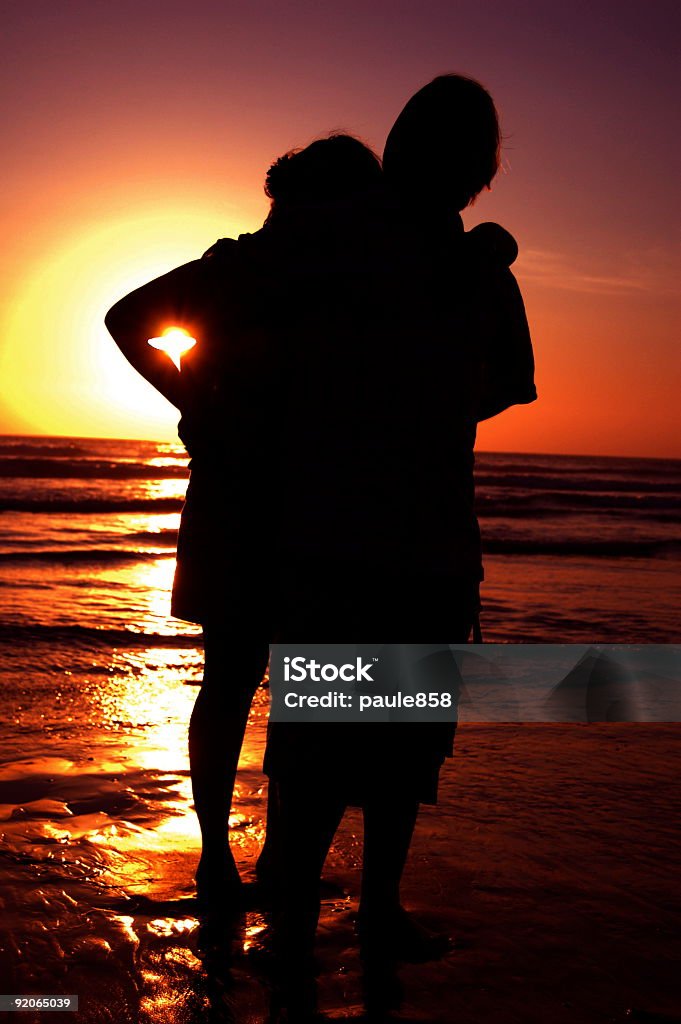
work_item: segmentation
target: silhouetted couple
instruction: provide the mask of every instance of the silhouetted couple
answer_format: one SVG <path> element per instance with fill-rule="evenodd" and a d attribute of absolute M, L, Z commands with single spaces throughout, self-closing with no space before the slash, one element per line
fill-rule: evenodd
<path fill-rule="evenodd" d="M 363 632 L 449 634 L 451 643 L 467 642 L 478 613 L 482 565 L 479 530 L 473 507 L 473 451 L 478 421 L 535 398 L 531 344 L 521 296 L 509 267 L 518 252 L 511 236 L 497 225 L 484 224 L 465 234 L 459 213 L 489 186 L 499 166 L 499 125 L 492 98 L 477 82 L 455 75 L 438 77 L 409 100 L 388 136 L 382 164 L 366 146 L 348 135 L 334 135 L 283 156 L 268 170 L 265 187 L 272 209 L 261 231 L 217 242 L 203 257 L 133 292 L 110 310 L 106 324 L 129 361 L 181 411 L 180 435 L 191 455 L 191 476 L 180 529 L 172 614 L 203 625 L 206 671 L 190 724 L 191 773 L 204 847 L 196 877 L 198 895 L 205 907 L 239 907 L 241 882 L 228 840 L 228 822 L 238 760 L 252 697 L 267 668 L 269 643 L 325 633 L 358 641 Z M 364 858 L 359 925 L 362 954 L 369 977 L 384 975 L 398 959 L 426 959 L 443 951 L 445 942 L 419 928 L 402 909 L 398 890 L 420 803 L 436 803 L 440 768 L 452 749 L 455 728 L 417 723 L 344 725 L 271 724 L 265 766 L 271 784 L 267 839 L 257 874 L 274 901 L 276 950 L 292 1019 L 302 1019 L 314 1004 L 309 969 L 319 908 L 319 879 L 326 854 L 347 804 L 364 810 Z M 178 370 L 146 341 L 170 324 L 185 327 L 198 341 Z"/>

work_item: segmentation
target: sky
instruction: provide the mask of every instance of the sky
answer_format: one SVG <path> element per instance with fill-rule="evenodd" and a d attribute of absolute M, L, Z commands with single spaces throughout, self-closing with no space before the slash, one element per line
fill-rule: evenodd
<path fill-rule="evenodd" d="M 482 450 L 681 457 L 678 259 L 679 224 L 678 49 L 681 9 L 676 2 L 563 3 L 421 0 L 417 2 L 230 2 L 35 0 L 5 6 L 0 83 L 3 100 L 3 242 L 0 258 L 0 432 L 174 439 L 178 413 L 127 365 L 102 324 L 108 306 L 132 288 L 199 255 L 217 238 L 259 228 L 267 212 L 263 175 L 273 159 L 332 130 L 350 130 L 381 152 L 390 126 L 410 95 L 437 74 L 455 70 L 479 78 L 495 98 L 503 122 L 503 173 L 464 215 L 466 227 L 494 219 L 516 235 L 521 253 L 514 270 L 523 291 L 535 347 L 539 401 L 481 425 L 478 446 Z"/>

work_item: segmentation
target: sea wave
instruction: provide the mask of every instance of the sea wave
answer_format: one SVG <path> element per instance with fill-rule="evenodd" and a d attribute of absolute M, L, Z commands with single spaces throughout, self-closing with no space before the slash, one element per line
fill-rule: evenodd
<path fill-rule="evenodd" d="M 476 510 L 478 515 L 511 515 L 514 510 L 525 511 L 533 517 L 537 514 L 553 514 L 562 510 L 588 509 L 596 511 L 624 509 L 638 510 L 648 512 L 673 512 L 678 518 L 678 511 L 681 507 L 681 495 L 663 494 L 642 494 L 632 488 L 629 493 L 606 493 L 571 491 L 546 491 L 539 489 L 535 491 L 511 495 L 507 494 L 499 495 L 478 489 Z"/>
<path fill-rule="evenodd" d="M 178 533 L 177 529 L 166 528 L 157 531 L 149 530 L 138 531 L 127 534 L 127 538 L 131 541 L 141 542 L 174 546 L 177 542 Z"/>
<path fill-rule="evenodd" d="M 628 510 L 644 514 L 646 518 L 664 521 L 678 520 L 681 507 L 681 496 L 652 494 L 601 494 L 570 491 L 544 492 L 540 490 L 519 494 L 498 496 L 479 490 L 476 501 L 476 512 L 479 517 L 520 518 L 531 515 L 532 519 L 568 515 L 578 510 L 601 512 Z M 97 514 L 116 513 L 163 513 L 180 511 L 183 504 L 182 497 L 148 497 L 142 496 L 120 497 L 66 497 L 62 494 L 51 496 L 44 491 L 34 496 L 29 494 L 0 496 L 0 512 Z"/>
<path fill-rule="evenodd" d="M 49 625 L 0 623 L 0 643 L 26 646 L 38 643 L 45 643 L 54 647 L 63 645 L 88 647 L 97 646 L 108 648 L 113 647 L 139 648 L 162 647 L 195 648 L 199 639 L 197 635 L 184 633 L 168 634 L 135 631 L 126 629 L 102 628 L 74 625 Z"/>
<path fill-rule="evenodd" d="M 651 558 L 672 558 L 681 556 L 681 541 L 674 539 L 648 538 L 621 539 L 592 539 L 580 537 L 516 538 L 496 537 L 483 533 L 483 549 L 485 554 L 540 555 L 557 555 L 571 557 L 617 558 L 622 557 Z M 67 565 L 87 563 L 98 564 L 121 564 L 173 557 L 177 531 L 167 530 L 162 538 L 151 532 L 126 537 L 126 543 L 137 541 L 154 543 L 155 547 L 100 548 L 96 547 L 72 548 L 65 547 L 44 549 L 22 548 L 0 552 L 0 564 L 13 563 L 44 563 Z"/>
<path fill-rule="evenodd" d="M 25 455 L 34 456 L 43 456 L 52 458 L 63 457 L 72 457 L 83 451 L 83 445 L 77 441 L 71 441 L 67 439 L 56 439 L 52 441 L 45 438 L 36 439 L 32 438 L 1 438 L 0 443 L 0 457 Z"/>
<path fill-rule="evenodd" d="M 182 498 L 162 497 L 149 498 L 139 497 L 117 499 L 113 498 L 69 498 L 57 497 L 53 499 L 43 496 L 34 498 L 28 497 L 5 497 L 0 500 L 0 511 L 14 511 L 34 513 L 75 513 L 79 514 L 100 513 L 141 513 L 178 512 L 184 503 Z"/>
<path fill-rule="evenodd" d="M 170 553 L 167 548 L 150 550 L 111 548 L 97 548 L 93 547 L 76 549 L 63 548 L 39 550 L 16 550 L 0 552 L 0 564 L 8 562 L 49 562 L 55 564 L 71 564 L 87 562 L 113 564 L 168 557 Z"/>
<path fill-rule="evenodd" d="M 507 490 L 528 494 L 539 492 L 545 496 L 561 496 L 567 491 L 572 502 L 576 493 L 584 501 L 593 497 L 599 502 L 627 495 L 639 502 L 651 495 L 665 502 L 669 494 L 681 501 L 681 474 L 677 471 L 666 476 L 645 476 L 599 473 L 594 476 L 569 474 L 562 470 L 541 473 L 519 469 L 514 472 L 492 470 L 486 466 L 476 473 L 476 488 L 496 495 Z M 158 480 L 188 478 L 187 460 L 178 458 L 130 460 L 85 456 L 64 458 L 45 453 L 46 457 L 5 457 L 0 449 L 0 478 L 17 479 Z"/>
<path fill-rule="evenodd" d="M 609 540 L 567 539 L 521 539 L 487 538 L 483 537 L 483 551 L 489 554 L 524 554 L 605 557 L 615 558 L 624 557 L 652 558 L 657 557 L 678 557 L 681 553 L 681 540 L 641 539 L 626 540 L 618 539 Z"/>
<path fill-rule="evenodd" d="M 186 464 L 181 463 L 160 465 L 143 462 L 109 460 L 98 458 L 60 459 L 52 458 L 24 458 L 13 457 L 0 459 L 0 477 L 6 478 L 53 479 L 161 479 L 187 477 L 188 473 Z"/>
<path fill-rule="evenodd" d="M 592 476 L 578 476 L 563 472 L 538 473 L 532 471 L 511 473 L 507 472 L 491 472 L 483 470 L 476 473 L 475 478 L 477 487 L 514 488 L 525 490 L 584 492 L 606 494 L 613 492 L 631 493 L 635 494 L 646 493 L 664 494 L 671 493 L 681 497 L 681 471 L 669 475 L 670 479 L 665 479 L 637 476 L 633 474 L 629 476 L 602 473 Z"/>

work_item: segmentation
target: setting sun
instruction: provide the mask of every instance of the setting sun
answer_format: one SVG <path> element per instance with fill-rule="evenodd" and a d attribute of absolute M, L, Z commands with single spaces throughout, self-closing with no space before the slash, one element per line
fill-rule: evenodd
<path fill-rule="evenodd" d="M 196 345 L 196 339 L 190 336 L 184 329 L 177 327 L 167 327 L 160 337 L 155 337 L 148 340 L 149 345 L 166 353 L 179 371 L 181 367 L 181 356 Z"/>
<path fill-rule="evenodd" d="M 360 46 L 332 5 L 317 5 L 313 19 L 307 11 L 271 4 L 271 19 L 257 19 L 249 5 L 206 4 L 206 15 L 195 18 L 186 4 L 134 4 L 136 31 L 112 27 L 100 4 L 44 4 L 50 18 L 33 17 L 34 5 L 12 5 L 10 56 L 2 68 L 12 106 L 3 165 L 3 249 L 0 261 L 0 430 L 4 433 L 175 439 L 177 410 L 129 365 L 103 325 L 107 309 L 135 289 L 203 255 L 218 239 L 259 231 L 270 210 L 264 180 L 272 161 L 337 127 L 355 133 L 381 154 L 389 130 L 408 96 L 442 70 L 470 72 L 492 91 L 501 112 L 503 172 L 463 215 L 467 231 L 481 221 L 498 222 L 516 237 L 521 252 L 513 268 L 524 298 L 536 353 L 538 401 L 481 424 L 477 450 L 678 456 L 681 430 L 678 388 L 676 241 L 672 191 L 660 184 L 660 169 L 668 165 L 674 90 L 659 84 L 663 66 L 673 74 L 661 21 L 640 5 L 612 5 L 612 15 L 589 22 L 590 48 L 584 49 L 583 20 L 571 18 L 571 5 L 536 5 L 542 15 L 529 34 L 522 18 L 500 15 L 494 25 L 470 2 L 464 28 L 458 5 L 434 4 L 432 19 L 421 19 L 418 6 L 388 26 L 378 14 L 359 22 Z M 144 327 L 142 344 L 169 325 L 195 328 L 180 310 Z M 639 52 L 642 73 L 634 79 L 629 64 L 630 39 L 646 39 Z M 621 33 L 622 56 L 613 53 L 615 26 Z M 289 48 L 281 40 L 297 39 L 292 75 Z M 631 119 L 631 132 L 621 131 L 621 110 Z M 545 60 L 551 51 L 551 72 L 548 92 Z M 386 45 L 387 29 L 396 33 L 394 45 Z"/>
<path fill-rule="evenodd" d="M 129 207 L 124 217 L 53 224 L 52 232 L 18 268 L 12 278 L 11 297 L 0 306 L 0 375 L 3 385 L 0 400 L 0 422 L 5 430 L 18 432 L 176 439 L 177 414 L 173 406 L 133 369 L 113 341 L 104 324 L 105 312 L 122 296 L 202 253 L 215 234 L 216 211 L 211 203 L 177 203 L 165 198 L 169 212 L 164 215 Z M 232 235 L 246 229 L 244 220 L 225 221 L 221 233 Z M 54 237 L 59 227 L 63 237 Z M 9 287 L 7 275 L 1 283 Z"/>

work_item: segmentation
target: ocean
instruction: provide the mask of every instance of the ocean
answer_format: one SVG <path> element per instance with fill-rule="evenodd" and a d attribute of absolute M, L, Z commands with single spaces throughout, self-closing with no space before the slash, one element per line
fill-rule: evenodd
<path fill-rule="evenodd" d="M 168 616 L 174 547 L 187 474 L 187 455 L 179 443 L 36 437 L 0 438 L 0 582 L 3 593 L 0 634 L 16 653 L 28 643 L 33 664 L 43 644 L 52 662 L 60 662 L 73 644 L 94 656 L 112 648 L 155 646 L 192 651 L 198 630 Z M 485 551 L 486 579 L 483 589 L 485 639 L 494 642 L 570 643 L 666 643 L 678 641 L 681 600 L 681 461 L 595 457 L 480 453 L 477 457 L 477 501 Z"/>
<path fill-rule="evenodd" d="M 0 715 L 3 725 L 0 758 L 0 897 L 5 911 L 0 933 L 0 992 L 80 991 L 95 1009 L 82 1020 L 186 1020 L 186 991 L 200 973 L 197 923 L 189 900 L 198 845 L 186 754 L 187 725 L 202 667 L 199 627 L 169 617 L 176 536 L 187 477 L 187 456 L 180 444 L 55 437 L 0 437 Z M 482 626 L 485 640 L 493 643 L 576 644 L 678 644 L 681 601 L 681 461 L 595 457 L 480 453 L 477 457 L 477 495 L 485 556 Z M 268 697 L 258 692 L 241 763 L 233 813 L 233 844 L 241 864 L 252 864 L 263 834 L 265 786 L 261 771 Z M 266 922 L 255 912 L 247 917 L 243 951 L 256 947 Z M 252 989 L 244 981 L 242 1020 L 258 1020 Z M 355 833 L 345 835 L 345 870 L 357 861 Z M 348 913 L 346 896 L 325 907 L 326 919 Z M 499 745 L 491 732 L 475 735 L 494 752 Z M 664 744 L 677 736 L 668 726 Z M 104 969 L 109 989 L 101 995 Z M 433 818 L 435 831 L 446 819 Z"/>
<path fill-rule="evenodd" d="M 188 458 L 181 444 L 58 437 L 5 437 L 0 440 L 0 662 L 4 681 L 2 703 L 21 691 L 55 693 L 82 709 L 84 687 L 129 674 L 165 686 L 199 682 L 201 670 L 200 627 L 169 617 L 177 529 L 188 473 Z M 681 461 L 480 453 L 476 459 L 477 501 L 485 553 L 482 624 L 485 641 L 497 643 L 563 643 L 665 644 L 679 642 L 681 598 Z M 105 688 L 108 709 L 117 704 Z"/>

